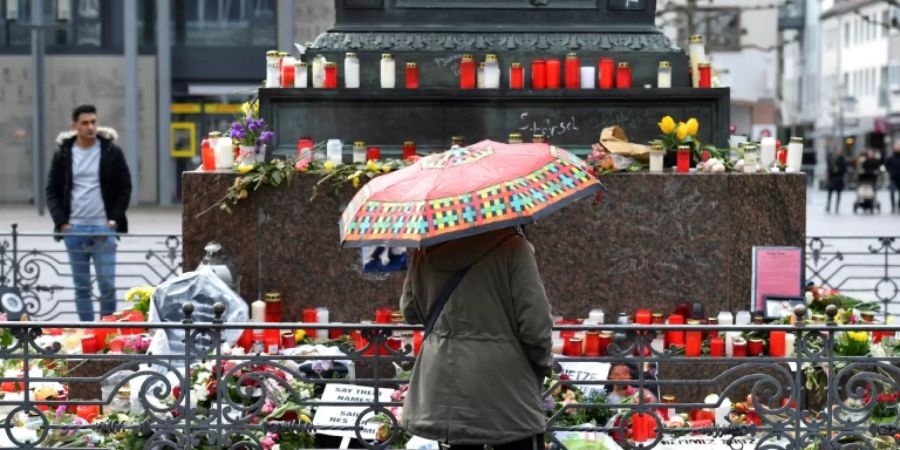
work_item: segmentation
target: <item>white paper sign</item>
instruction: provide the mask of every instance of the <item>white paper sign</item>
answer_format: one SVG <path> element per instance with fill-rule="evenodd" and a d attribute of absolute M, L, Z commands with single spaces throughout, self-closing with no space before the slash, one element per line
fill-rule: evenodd
<path fill-rule="evenodd" d="M 317 408 L 312 424 L 317 427 L 338 426 L 346 426 L 351 427 L 355 426 L 359 414 L 365 410 L 366 406 L 322 406 Z M 340 402 L 369 404 L 374 402 L 374 387 L 332 383 L 326 385 L 320 401 L 325 402 Z M 366 421 L 373 416 L 370 412 L 363 420 L 361 424 L 361 435 L 363 439 L 369 440 L 374 439 L 380 424 L 373 421 Z M 322 429 L 317 431 L 318 434 L 356 438 L 355 429 L 339 430 Z M 391 396 L 395 389 L 379 388 L 379 401 L 385 403 L 391 402 Z"/>
<path fill-rule="evenodd" d="M 695 450 L 699 447 L 705 450 L 733 450 L 732 446 L 728 446 L 728 437 L 714 437 L 702 435 L 693 435 L 674 438 L 663 438 L 655 448 L 662 450 Z M 733 442 L 743 444 L 744 448 L 755 448 L 758 442 L 756 438 L 749 436 L 742 436 L 740 437 L 735 437 Z M 777 439 L 766 441 L 770 444 L 777 445 L 784 445 L 787 449 L 787 443 Z"/>
<path fill-rule="evenodd" d="M 594 362 L 560 362 L 563 374 L 568 376 L 571 381 L 605 381 L 610 368 L 610 363 Z M 604 385 L 600 384 L 596 385 L 591 384 L 575 385 L 587 395 L 604 393 Z"/>

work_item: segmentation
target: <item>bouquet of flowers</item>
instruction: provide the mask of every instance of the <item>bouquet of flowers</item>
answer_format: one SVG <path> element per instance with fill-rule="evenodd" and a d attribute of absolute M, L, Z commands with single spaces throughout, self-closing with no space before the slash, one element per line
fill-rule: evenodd
<path fill-rule="evenodd" d="M 265 119 L 259 118 L 259 107 L 258 98 L 241 106 L 242 114 L 232 124 L 226 135 L 231 137 L 232 141 L 241 147 L 239 171 L 245 173 L 251 170 L 256 162 L 263 162 L 265 158 L 265 145 L 273 141 L 275 136 L 273 131 L 267 130 Z"/>
<path fill-rule="evenodd" d="M 563 426 L 575 426 L 589 423 L 599 427 L 605 425 L 613 415 L 612 411 L 606 406 L 608 402 L 606 395 L 593 390 L 588 395 L 576 386 L 565 383 L 570 378 L 565 374 L 555 374 L 546 380 L 544 385 L 545 391 L 544 404 L 548 417 L 558 416 L 554 425 Z M 590 405 L 580 407 L 570 406 L 575 404 Z"/>

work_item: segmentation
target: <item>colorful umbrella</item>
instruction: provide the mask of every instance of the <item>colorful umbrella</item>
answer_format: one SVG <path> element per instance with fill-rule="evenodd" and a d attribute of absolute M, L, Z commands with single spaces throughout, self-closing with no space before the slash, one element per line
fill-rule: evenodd
<path fill-rule="evenodd" d="M 507 144 L 486 140 L 467 147 L 456 146 L 445 152 L 424 157 L 409 167 L 371 180 L 354 197 L 343 213 L 340 225 L 342 246 L 360 247 L 365 246 L 425 247 L 453 239 L 534 221 L 570 203 L 599 191 L 603 187 L 579 158 L 562 149 L 545 144 Z"/>

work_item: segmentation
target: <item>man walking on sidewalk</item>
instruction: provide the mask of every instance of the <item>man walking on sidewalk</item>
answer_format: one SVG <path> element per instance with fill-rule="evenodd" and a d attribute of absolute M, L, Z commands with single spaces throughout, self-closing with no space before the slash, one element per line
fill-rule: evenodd
<path fill-rule="evenodd" d="M 132 190 L 129 170 L 122 149 L 113 142 L 118 137 L 114 129 L 97 127 L 97 111 L 93 105 L 81 105 L 72 112 L 72 130 L 61 133 L 57 139 L 58 148 L 52 160 L 46 190 L 47 204 L 55 225 L 58 240 L 64 240 L 69 256 L 75 290 L 76 308 L 81 321 L 94 321 L 90 266 L 93 261 L 100 292 L 100 315 L 110 315 L 116 310 L 115 271 L 117 233 L 127 233 L 127 221 L 125 213 L 129 205 Z"/>

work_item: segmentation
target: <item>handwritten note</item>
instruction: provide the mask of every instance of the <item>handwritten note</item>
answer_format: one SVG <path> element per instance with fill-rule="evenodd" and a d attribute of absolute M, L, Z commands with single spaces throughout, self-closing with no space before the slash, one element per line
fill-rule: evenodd
<path fill-rule="evenodd" d="M 803 271 L 803 252 L 801 248 L 793 247 L 753 247 L 753 276 L 751 306 L 752 311 L 766 311 L 764 300 L 765 296 L 802 297 Z"/>
<path fill-rule="evenodd" d="M 318 407 L 313 419 L 313 425 L 319 427 L 340 426 L 353 427 L 357 424 L 358 417 L 366 408 L 366 406 L 351 406 L 355 404 L 368 404 L 374 402 L 374 388 L 347 384 L 332 383 L 326 385 L 321 400 L 325 402 L 345 402 L 352 405 L 344 406 L 322 406 Z M 361 438 L 366 439 L 374 439 L 380 424 L 372 420 L 372 415 L 368 414 L 361 420 Z M 320 429 L 316 432 L 325 435 L 356 438 L 355 429 L 337 430 Z M 391 401 L 390 397 L 394 390 L 385 388 L 379 388 L 379 402 L 386 403 Z"/>
<path fill-rule="evenodd" d="M 610 367 L 610 363 L 588 362 L 561 362 L 562 374 L 567 375 L 571 381 L 605 381 L 607 377 Z M 600 384 L 580 384 L 576 386 L 583 391 L 587 395 L 604 393 L 604 385 Z"/>

